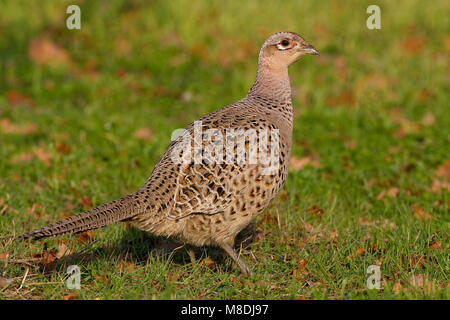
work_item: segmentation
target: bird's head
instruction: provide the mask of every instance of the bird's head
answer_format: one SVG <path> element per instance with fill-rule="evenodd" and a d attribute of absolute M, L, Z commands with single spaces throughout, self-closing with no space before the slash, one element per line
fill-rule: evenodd
<path fill-rule="evenodd" d="M 298 60 L 305 55 L 310 54 L 317 55 L 319 54 L 317 50 L 300 36 L 293 32 L 279 32 L 269 37 L 265 42 L 262 47 L 259 58 L 261 63 L 273 68 L 285 68 Z"/>

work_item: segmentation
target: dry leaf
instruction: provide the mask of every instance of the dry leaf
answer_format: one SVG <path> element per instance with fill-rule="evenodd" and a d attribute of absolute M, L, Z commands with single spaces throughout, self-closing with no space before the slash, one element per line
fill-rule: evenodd
<path fill-rule="evenodd" d="M 37 147 L 34 152 L 37 158 L 47 166 L 50 166 L 52 155 L 44 150 L 43 147 Z"/>
<path fill-rule="evenodd" d="M 212 260 L 208 258 L 204 258 L 200 263 L 201 265 L 205 265 L 207 267 L 211 269 L 214 269 L 215 267 L 215 262 Z"/>
<path fill-rule="evenodd" d="M 21 126 L 17 125 L 13 123 L 7 118 L 2 118 L 0 121 L 0 129 L 3 133 L 12 134 L 20 134 L 24 135 L 33 134 L 37 132 L 37 125 L 33 123 L 29 122 Z"/>
<path fill-rule="evenodd" d="M 63 296 L 63 300 L 78 300 L 79 298 L 76 292 L 71 292 L 67 295 Z"/>
<path fill-rule="evenodd" d="M 361 256 L 365 254 L 365 250 L 364 249 L 360 247 L 360 248 L 357 249 L 355 253 L 357 257 L 358 256 Z"/>
<path fill-rule="evenodd" d="M 317 159 L 317 155 L 310 155 L 312 156 L 308 156 L 301 158 L 295 156 L 291 156 L 290 161 L 290 166 L 293 171 L 298 171 L 304 168 L 305 166 L 310 165 L 317 168 L 320 167 L 320 163 Z"/>
<path fill-rule="evenodd" d="M 106 275 L 96 275 L 95 278 L 95 280 L 100 281 L 106 283 L 108 282 L 108 277 L 107 279 Z"/>
<path fill-rule="evenodd" d="M 81 234 L 78 235 L 77 240 L 82 243 L 85 244 L 86 244 L 93 240 L 94 236 L 94 231 L 92 230 L 81 233 Z"/>
<path fill-rule="evenodd" d="M 316 205 L 312 205 L 312 206 L 308 208 L 308 211 L 313 215 L 321 217 L 324 213 L 324 210 L 319 207 Z"/>
<path fill-rule="evenodd" d="M 426 292 L 430 292 L 432 289 L 432 284 L 426 276 L 427 275 L 419 274 L 418 275 L 414 275 L 408 278 L 408 280 L 409 284 L 416 288 L 418 288 L 422 289 Z"/>
<path fill-rule="evenodd" d="M 71 65 L 70 57 L 67 51 L 63 48 L 56 44 L 46 36 L 42 36 L 34 39 L 29 46 L 28 53 L 31 59 L 32 60 L 37 63 L 55 66 L 66 66 Z"/>
<path fill-rule="evenodd" d="M 435 122 L 435 118 L 434 115 L 430 112 L 429 112 L 425 114 L 421 121 L 422 124 L 427 126 L 431 125 Z"/>
<path fill-rule="evenodd" d="M 393 290 L 394 293 L 397 293 L 401 291 L 402 287 L 401 283 L 398 280 L 393 286 L 392 290 Z"/>
<path fill-rule="evenodd" d="M 66 255 L 69 255 L 73 253 L 73 251 L 68 248 L 64 242 L 62 242 L 58 244 L 58 250 L 56 254 L 56 258 L 58 258 L 58 259 Z"/>
<path fill-rule="evenodd" d="M 13 279 L 11 279 L 0 276 L 0 289 L 1 289 L 6 286 L 10 283 L 14 282 L 13 281 Z"/>
<path fill-rule="evenodd" d="M 87 197 L 84 197 L 80 199 L 80 203 L 86 211 L 87 210 L 88 210 L 92 208 L 92 201 L 90 197 L 86 196 Z"/>
<path fill-rule="evenodd" d="M 71 147 L 64 142 L 58 142 L 55 147 L 58 152 L 65 155 L 70 154 L 71 151 Z"/>
<path fill-rule="evenodd" d="M 135 131 L 134 135 L 136 138 L 144 140 L 150 142 L 153 134 L 153 132 L 151 128 L 140 128 Z"/>
<path fill-rule="evenodd" d="M 446 160 L 442 165 L 440 165 L 436 171 L 436 176 L 437 176 L 444 179 L 445 180 L 449 181 L 450 179 L 450 160 Z"/>
<path fill-rule="evenodd" d="M 441 243 L 440 241 L 436 241 L 431 244 L 428 246 L 432 249 L 442 249 Z"/>
<path fill-rule="evenodd" d="M 398 195 L 399 189 L 395 187 L 392 188 L 391 188 L 387 191 L 387 195 L 392 198 L 392 197 L 396 197 Z"/>
<path fill-rule="evenodd" d="M 405 39 L 402 44 L 403 49 L 408 52 L 413 53 L 419 53 L 425 47 L 426 41 L 425 37 L 424 37 L 420 35 L 414 35 L 416 36 L 411 36 Z"/>
<path fill-rule="evenodd" d="M 9 103 L 14 105 L 17 104 L 26 104 L 31 105 L 31 98 L 28 96 L 21 94 L 18 92 L 14 90 L 10 90 L 7 92 L 7 96 Z"/>

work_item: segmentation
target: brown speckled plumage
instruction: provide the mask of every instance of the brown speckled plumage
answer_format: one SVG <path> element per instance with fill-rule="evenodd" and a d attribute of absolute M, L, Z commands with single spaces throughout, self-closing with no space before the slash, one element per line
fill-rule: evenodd
<path fill-rule="evenodd" d="M 318 54 L 315 49 L 295 33 L 283 32 L 273 35 L 265 42 L 259 54 L 258 71 L 255 82 L 245 98 L 200 118 L 203 134 L 208 129 L 216 129 L 225 137 L 229 129 L 279 130 L 279 167 L 273 174 L 262 174 L 262 165 L 245 162 L 175 163 L 171 157 L 171 153 L 182 141 L 181 135 L 172 142 L 156 166 L 147 182 L 135 193 L 88 211 L 21 236 L 35 239 L 69 233 L 77 233 L 101 227 L 119 221 L 131 221 L 139 228 L 156 235 L 165 235 L 194 246 L 213 245 L 222 247 L 237 263 L 244 274 L 250 271 L 246 264 L 241 260 L 232 248 L 236 235 L 264 210 L 281 189 L 287 177 L 292 137 L 293 113 L 291 102 L 291 92 L 287 67 L 305 54 Z M 193 123 L 185 129 L 194 136 L 195 125 Z"/>

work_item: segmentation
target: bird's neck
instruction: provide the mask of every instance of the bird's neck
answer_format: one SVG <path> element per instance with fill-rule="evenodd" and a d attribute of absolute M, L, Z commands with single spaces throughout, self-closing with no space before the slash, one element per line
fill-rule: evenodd
<path fill-rule="evenodd" d="M 278 101 L 291 102 L 291 88 L 288 73 L 287 67 L 281 67 L 275 68 L 267 65 L 263 62 L 260 61 L 258 64 L 258 69 L 256 79 L 252 87 L 248 93 L 248 96 Z"/>

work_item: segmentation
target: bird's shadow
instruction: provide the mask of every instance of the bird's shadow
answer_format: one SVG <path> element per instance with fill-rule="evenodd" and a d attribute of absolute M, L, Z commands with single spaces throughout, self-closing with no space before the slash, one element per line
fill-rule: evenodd
<path fill-rule="evenodd" d="M 195 254 L 196 263 L 201 263 L 205 258 L 209 258 L 213 260 L 215 264 L 222 265 L 225 270 L 229 269 L 230 265 L 225 265 L 226 255 L 221 248 L 211 246 L 197 247 L 190 247 L 181 243 L 175 242 L 169 238 L 154 236 L 146 232 L 131 226 L 123 234 L 119 241 L 103 246 L 95 246 L 95 241 L 88 244 L 82 249 L 77 252 L 65 255 L 49 263 L 40 263 L 40 269 L 45 272 L 49 272 L 55 269 L 66 268 L 70 265 L 83 265 L 97 261 L 118 261 L 123 260 L 128 263 L 137 264 L 145 264 L 151 259 L 162 261 L 170 260 L 170 262 L 179 265 L 184 265 L 192 263 L 188 251 L 189 247 L 193 249 Z M 236 250 L 248 248 L 252 243 L 254 236 L 254 225 L 253 224 L 241 231 L 236 238 L 235 246 Z"/>

